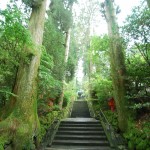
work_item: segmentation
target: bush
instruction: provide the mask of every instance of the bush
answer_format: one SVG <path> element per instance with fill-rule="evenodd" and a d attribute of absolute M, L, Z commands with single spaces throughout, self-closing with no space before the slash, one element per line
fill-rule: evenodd
<path fill-rule="evenodd" d="M 7 103 L 12 94 L 12 88 L 14 85 L 15 80 L 18 68 L 20 64 L 20 60 L 21 60 L 28 64 L 29 60 L 30 60 L 28 54 L 27 54 L 24 49 L 26 44 L 27 49 L 28 48 L 33 49 L 32 47 L 33 47 L 32 41 L 29 32 L 24 25 L 27 21 L 27 20 L 18 7 L 14 4 L 12 5 L 7 5 L 7 8 L 4 10 L 0 10 L 0 59 L 0 107 L 6 106 Z"/>
<path fill-rule="evenodd" d="M 137 125 L 134 123 L 130 123 L 129 126 L 128 132 L 124 134 L 124 136 L 127 140 L 128 142 L 128 146 L 129 150 L 135 150 L 133 149 L 140 150 L 149 150 L 150 146 L 150 142 L 149 144 L 150 138 L 149 132 L 150 130 L 150 123 L 148 122 L 145 123 L 144 122 L 140 128 L 135 126 Z"/>
<path fill-rule="evenodd" d="M 52 111 L 50 112 L 44 116 L 40 116 L 39 118 L 41 127 L 40 134 L 40 140 L 42 140 L 42 139 L 46 133 L 48 129 L 56 118 L 58 117 L 59 111 Z"/>
<path fill-rule="evenodd" d="M 112 81 L 110 81 L 110 80 L 98 77 L 94 79 L 92 83 L 92 91 L 94 91 L 95 95 L 99 100 L 100 102 L 101 100 L 100 104 L 102 101 L 102 103 L 108 99 L 110 97 L 112 97 Z"/>
<path fill-rule="evenodd" d="M 70 100 L 72 95 L 71 92 L 67 91 L 69 92 L 66 91 L 64 94 L 63 105 L 63 107 L 66 107 L 68 104 Z"/>
<path fill-rule="evenodd" d="M 104 113 L 106 116 L 106 117 L 111 125 L 112 125 L 116 132 L 117 131 L 119 130 L 118 125 L 118 119 L 117 112 L 113 112 L 110 110 L 106 111 L 104 111 Z"/>

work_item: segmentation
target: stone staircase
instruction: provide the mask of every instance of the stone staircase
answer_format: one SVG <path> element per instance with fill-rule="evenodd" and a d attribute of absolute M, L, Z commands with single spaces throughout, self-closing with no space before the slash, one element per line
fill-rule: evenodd
<path fill-rule="evenodd" d="M 87 101 L 74 101 L 73 107 L 71 115 L 71 118 L 75 118 L 79 117 L 82 118 L 80 117 L 85 118 L 90 118 L 90 114 L 89 109 L 87 103 Z"/>
<path fill-rule="evenodd" d="M 100 122 L 93 118 L 90 118 L 90 114 L 88 108 L 87 102 L 85 101 L 75 101 L 73 107 L 72 113 L 71 116 L 73 118 L 69 118 L 62 120 L 59 126 L 58 130 L 55 135 L 53 140 L 52 144 L 47 146 L 45 150 L 111 150 L 109 143 L 107 139 L 104 131 L 100 123 Z"/>

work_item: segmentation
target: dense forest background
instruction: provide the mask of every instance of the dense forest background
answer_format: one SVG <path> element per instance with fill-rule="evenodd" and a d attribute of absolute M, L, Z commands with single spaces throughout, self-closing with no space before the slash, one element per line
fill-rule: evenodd
<path fill-rule="evenodd" d="M 11 0 L 5 9 L 0 9 L 0 150 L 3 150 L 6 145 L 11 145 L 12 149 L 20 150 L 23 149 L 34 149 L 38 147 L 47 131 L 47 130 L 54 120 L 64 118 L 68 112 L 72 102 L 77 99 L 77 91 L 83 90 L 86 100 L 91 101 L 96 115 L 98 115 L 100 108 L 103 110 L 110 123 L 112 124 L 116 132 L 120 133 L 126 140 L 129 149 L 144 150 L 150 150 L 150 144 L 149 142 L 150 138 L 150 76 L 150 1 L 142 0 L 139 5 L 134 7 L 130 15 L 128 15 L 122 26 L 118 26 L 117 16 L 120 12 L 120 8 L 114 1 L 110 0 L 99 1 L 97 0 L 87 0 L 84 4 L 76 0 L 51 0 L 50 2 L 45 0 Z M 101 35 L 97 35 L 94 24 L 99 24 L 99 18 L 104 20 L 108 29 L 108 33 Z M 83 71 L 83 77 L 82 81 L 77 80 L 78 65 L 82 62 Z M 111 111 L 108 105 L 108 99 L 112 97 L 115 99 L 115 111 Z"/>

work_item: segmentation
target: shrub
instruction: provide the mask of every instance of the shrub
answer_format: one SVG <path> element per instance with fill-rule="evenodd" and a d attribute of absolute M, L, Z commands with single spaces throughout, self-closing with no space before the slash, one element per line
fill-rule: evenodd
<path fill-rule="evenodd" d="M 110 110 L 106 111 L 104 111 L 104 113 L 106 116 L 106 117 L 111 125 L 112 125 L 116 132 L 117 130 L 118 132 L 119 127 L 118 129 L 118 121 L 117 116 L 117 112 L 113 112 Z"/>
<path fill-rule="evenodd" d="M 95 94 L 100 101 L 106 100 L 107 99 L 112 96 L 112 82 L 110 80 L 99 77 L 97 77 L 94 79 L 93 80 L 92 86 L 93 84 L 92 88 L 93 86 L 92 90 L 95 91 Z"/>
<path fill-rule="evenodd" d="M 131 150 L 135 150 L 133 149 L 140 150 L 149 150 L 150 144 L 149 142 L 150 138 L 149 134 L 150 128 L 150 123 L 148 122 L 144 123 L 143 123 L 140 128 L 135 126 L 137 125 L 134 123 L 130 123 L 129 126 L 128 132 L 124 134 L 124 137 L 127 139 L 128 143 L 128 148 Z"/>
<path fill-rule="evenodd" d="M 69 92 L 66 91 L 64 94 L 63 105 L 63 107 L 66 107 L 68 104 L 71 98 L 71 94 L 72 96 L 71 92 L 67 91 Z"/>

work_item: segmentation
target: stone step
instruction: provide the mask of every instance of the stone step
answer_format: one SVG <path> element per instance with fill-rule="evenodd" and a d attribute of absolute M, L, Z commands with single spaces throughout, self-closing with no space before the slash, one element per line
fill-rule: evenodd
<path fill-rule="evenodd" d="M 78 131 L 103 131 L 103 128 L 101 127 L 60 127 L 59 126 L 58 131 L 62 131 L 60 130 L 65 131 L 70 131 L 68 130 L 75 131 L 73 130 Z"/>
<path fill-rule="evenodd" d="M 91 115 L 83 114 L 72 114 L 71 117 L 73 118 L 80 117 L 89 118 L 90 116 Z"/>
<path fill-rule="evenodd" d="M 90 114 L 88 106 L 86 101 L 75 101 L 73 105 L 72 113 L 71 114 L 71 118 L 67 118 L 62 120 L 57 131 L 55 135 L 53 140 L 52 145 L 48 145 L 46 149 L 44 150 L 111 150 L 110 147 L 110 145 L 108 141 L 104 131 L 101 124 L 100 125 L 100 121 L 94 120 L 96 119 L 90 117 Z"/>
<path fill-rule="evenodd" d="M 63 126 L 68 127 L 102 127 L 102 125 L 100 124 L 93 124 L 95 123 L 91 124 L 84 124 L 86 123 L 80 124 L 75 124 L 71 123 L 73 124 L 68 123 L 70 124 L 65 123 L 61 123 L 60 126 L 61 127 L 65 127 Z"/>
<path fill-rule="evenodd" d="M 105 135 L 105 132 L 103 131 L 61 131 L 57 130 L 59 131 L 55 134 L 58 135 Z"/>
<path fill-rule="evenodd" d="M 85 116 L 83 115 L 91 117 L 90 116 L 88 110 L 86 111 L 83 112 L 83 110 L 81 114 L 81 112 L 73 112 L 71 116 L 72 117 L 74 115 L 78 115 L 80 117 Z"/>
<path fill-rule="evenodd" d="M 48 147 L 44 150 L 113 150 L 108 146 L 58 146 L 60 145 L 56 146 Z"/>
<path fill-rule="evenodd" d="M 95 124 L 94 125 L 100 124 L 100 122 L 96 120 L 94 121 L 61 121 L 61 124 L 82 124 L 87 125 L 85 124 L 89 125 L 87 124 L 93 124 L 91 125 Z"/>
<path fill-rule="evenodd" d="M 53 143 L 53 145 L 62 145 L 77 146 L 82 146 L 80 145 L 85 146 L 109 146 L 109 145 L 108 141 L 104 141 L 94 140 L 54 140 Z"/>
<path fill-rule="evenodd" d="M 60 139 L 67 140 L 78 140 L 76 139 L 81 140 L 107 140 L 106 136 L 104 135 L 101 136 L 97 135 L 92 135 L 94 136 L 89 135 L 83 136 L 85 135 L 56 135 L 55 138 L 57 140 L 62 140 Z"/>
<path fill-rule="evenodd" d="M 73 107 L 74 112 L 83 112 L 86 111 L 84 110 L 89 111 L 88 106 L 86 104 L 79 106 L 79 104 L 74 104 L 74 109 Z M 82 111 L 81 109 L 82 107 Z M 80 108 L 80 109 L 79 110 L 79 108 Z"/>
<path fill-rule="evenodd" d="M 89 118 L 90 116 L 89 107 L 88 109 L 87 101 L 75 101 L 73 105 L 73 108 L 71 113 L 71 117 L 75 118 L 76 117 L 82 117 Z"/>

